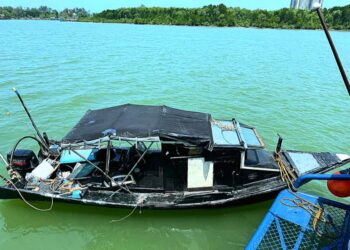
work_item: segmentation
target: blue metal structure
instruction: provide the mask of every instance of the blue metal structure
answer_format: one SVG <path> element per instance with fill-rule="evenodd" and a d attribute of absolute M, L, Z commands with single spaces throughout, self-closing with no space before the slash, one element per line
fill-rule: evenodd
<path fill-rule="evenodd" d="M 303 208 L 296 205 L 291 201 L 297 197 L 288 190 L 284 190 L 278 196 L 275 201 L 246 247 L 246 249 L 312 249 L 349 249 L 350 229 L 350 206 L 341 203 L 304 193 L 298 192 L 297 196 L 311 203 L 319 206 L 323 209 L 324 217 L 327 218 L 327 222 L 317 221 L 317 233 L 314 228 L 315 220 L 308 211 Z"/>
<path fill-rule="evenodd" d="M 296 188 L 298 188 L 302 185 L 312 180 L 350 180 L 350 175 L 348 174 L 308 174 L 300 176 L 294 183 L 294 187 Z"/>
<path fill-rule="evenodd" d="M 245 249 L 338 249 L 350 249 L 350 205 L 343 204 L 332 200 L 310 195 L 305 193 L 299 192 L 294 193 L 289 190 L 284 190 L 278 196 L 271 207 L 252 238 Z M 294 183 L 294 187 L 297 188 L 309 181 L 314 180 L 350 180 L 349 170 L 343 170 L 341 174 L 307 174 L 299 177 Z M 318 212 L 313 208 L 319 208 Z"/>

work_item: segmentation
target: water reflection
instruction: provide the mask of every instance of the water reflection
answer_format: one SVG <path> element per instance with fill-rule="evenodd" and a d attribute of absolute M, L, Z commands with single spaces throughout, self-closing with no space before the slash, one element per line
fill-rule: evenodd
<path fill-rule="evenodd" d="M 40 246 L 49 246 L 53 249 L 60 249 L 67 247 L 90 249 L 113 249 L 117 246 L 129 249 L 152 249 L 156 246 L 164 249 L 175 245 L 177 249 L 221 249 L 229 247 L 242 248 L 261 220 L 270 205 L 271 201 L 245 206 L 219 209 L 163 211 L 159 210 L 136 210 L 133 215 L 121 222 L 110 222 L 114 220 L 119 219 L 130 213 L 131 209 L 118 209 L 55 203 L 54 208 L 51 212 L 37 212 L 26 206 L 22 201 L 4 201 L 0 203 L 0 212 L 2 216 L 1 233 L 7 235 L 7 241 L 0 240 L 2 244 L 13 247 L 13 241 L 20 235 L 24 241 L 32 239 L 40 239 Z M 38 206 L 45 207 L 50 203 L 40 202 L 35 202 Z"/>

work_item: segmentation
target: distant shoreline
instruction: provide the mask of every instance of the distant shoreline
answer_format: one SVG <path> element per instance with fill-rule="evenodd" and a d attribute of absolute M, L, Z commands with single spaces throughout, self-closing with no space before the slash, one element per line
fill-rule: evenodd
<path fill-rule="evenodd" d="M 210 5 L 199 8 L 171 8 L 151 7 L 121 8 L 113 10 L 105 10 L 99 13 L 91 14 L 83 8 L 65 9 L 60 12 L 45 6 L 39 8 L 5 7 L 0 7 L 0 20 L 47 20 L 77 22 L 108 23 L 145 25 L 159 25 L 201 27 L 237 27 L 246 28 L 296 30 L 318 30 L 322 28 L 317 16 L 314 11 L 287 8 L 270 11 L 257 9 L 253 10 L 229 7 L 221 4 L 219 5 Z M 339 7 L 335 7 L 328 9 L 322 9 L 329 29 L 331 30 L 350 31 L 350 19 L 348 13 L 350 13 L 350 5 Z"/>
<path fill-rule="evenodd" d="M 144 24 L 128 22 L 105 21 L 100 21 L 82 20 L 77 20 L 73 22 L 83 23 L 87 23 L 106 24 L 116 24 L 135 25 L 142 26 L 146 25 L 155 26 L 166 26 L 187 27 L 191 27 L 222 28 L 243 28 L 250 29 L 248 28 L 257 29 L 261 29 L 282 30 L 303 30 L 310 31 L 314 30 L 316 31 L 320 30 L 323 31 L 322 27 L 316 28 L 296 28 L 284 27 L 286 28 L 280 27 L 273 28 L 269 27 L 265 27 L 247 26 L 227 26 L 207 25 L 191 25 L 171 24 L 160 24 L 144 23 Z M 331 31 L 346 32 L 350 32 L 350 29 L 339 29 L 327 28 Z"/>
<path fill-rule="evenodd" d="M 250 27 L 244 26 L 225 26 L 203 25 L 185 25 L 163 24 L 139 24 L 135 23 L 117 22 L 98 22 L 94 21 L 76 20 L 71 20 L 49 19 L 43 19 L 25 18 L 17 19 L 13 18 L 11 19 L 0 19 L 0 23 L 2 21 L 12 21 L 10 20 L 17 21 L 15 20 L 24 21 L 51 21 L 68 22 L 85 23 L 106 24 L 136 25 L 140 26 L 144 25 L 155 26 L 165 26 L 186 27 L 191 27 L 212 28 L 232 28 L 253 29 L 257 29 L 261 30 L 265 29 L 272 30 L 285 30 L 316 31 L 322 31 L 322 28 L 309 29 L 303 28 L 298 29 L 296 28 L 276 28 L 260 27 L 248 26 Z M 344 30 L 337 29 L 333 29 L 329 28 L 330 31 L 345 32 L 350 32 L 350 29 L 342 29 Z"/>
<path fill-rule="evenodd" d="M 210 5 L 199 8 L 167 8 L 153 7 L 149 8 L 143 6 L 135 8 L 123 8 L 112 10 L 106 10 L 90 16 L 79 18 L 78 21 L 84 22 L 107 23 L 120 23 L 139 24 L 162 25 L 220 27 L 251 27 L 258 28 L 316 30 L 322 28 L 317 15 L 314 11 L 286 8 L 272 11 L 262 10 L 252 10 L 228 7 L 222 4 L 219 5 Z M 350 11 L 350 5 L 340 7 L 335 7 L 328 9 L 322 9 L 330 30 L 350 30 L 350 19 L 348 15 Z"/>
<path fill-rule="evenodd" d="M 24 20 L 41 21 L 58 21 L 67 22 L 65 21 L 70 22 L 78 22 L 78 20 L 76 19 L 67 19 L 51 18 L 6 18 L 8 19 L 3 18 L 1 19 L 0 20 L 0 21 L 17 20 Z"/>

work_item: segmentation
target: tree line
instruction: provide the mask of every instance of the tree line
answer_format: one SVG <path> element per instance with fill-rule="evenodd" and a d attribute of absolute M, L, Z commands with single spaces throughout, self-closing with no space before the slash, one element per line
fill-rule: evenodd
<path fill-rule="evenodd" d="M 145 24 L 172 25 L 207 26 L 247 27 L 270 28 L 301 29 L 317 29 L 321 27 L 317 15 L 313 12 L 308 10 L 292 9 L 287 8 L 271 11 L 256 9 L 258 10 L 251 10 L 235 7 L 227 7 L 223 4 L 219 5 L 210 5 L 199 8 L 172 8 L 150 7 L 141 6 L 134 8 L 121 8 L 113 10 L 105 10 L 99 13 L 91 14 L 83 8 L 65 9 L 59 12 L 46 6 L 42 6 L 38 8 L 6 7 L 0 7 L 0 19 L 20 19 L 24 18 L 47 19 L 63 19 L 94 22 L 111 22 L 122 23 Z M 323 10 L 327 23 L 331 29 L 342 30 L 350 30 L 350 5 L 341 7 L 325 8 Z"/>
<path fill-rule="evenodd" d="M 194 26 L 221 26 L 236 27 L 280 28 L 295 29 L 316 29 L 320 28 L 320 23 L 317 16 L 313 11 L 297 9 L 291 9 L 287 8 L 271 11 L 256 9 L 258 10 L 251 10 L 239 8 L 227 7 L 223 4 L 218 5 L 210 5 L 199 8 L 173 8 L 147 7 L 143 6 L 135 8 L 123 8 L 112 10 L 106 10 L 88 17 L 79 19 L 81 21 L 104 22 L 130 23 L 137 24 L 185 25 Z M 335 7 L 328 9 L 323 9 L 326 20 L 331 29 L 335 29 L 350 30 L 350 5 L 342 7 Z"/>
<path fill-rule="evenodd" d="M 54 9 L 50 8 L 46 6 L 42 6 L 38 8 L 7 7 L 0 7 L 0 19 L 71 19 L 73 20 L 90 16 L 90 13 L 83 8 L 65 9 L 62 11 L 58 11 Z"/>

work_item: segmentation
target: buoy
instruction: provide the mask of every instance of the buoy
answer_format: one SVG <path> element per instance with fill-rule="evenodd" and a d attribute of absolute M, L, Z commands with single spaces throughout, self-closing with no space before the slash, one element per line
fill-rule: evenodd
<path fill-rule="evenodd" d="M 338 197 L 349 197 L 350 195 L 350 181 L 346 180 L 328 180 L 327 183 L 328 188 L 330 192 L 334 195 Z M 337 172 L 333 174 L 342 174 L 339 172 Z"/>

